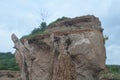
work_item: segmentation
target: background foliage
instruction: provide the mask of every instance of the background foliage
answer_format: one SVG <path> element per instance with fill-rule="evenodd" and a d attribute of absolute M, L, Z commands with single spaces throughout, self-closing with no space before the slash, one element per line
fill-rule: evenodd
<path fill-rule="evenodd" d="M 19 70 L 18 64 L 16 64 L 15 59 L 14 53 L 13 55 L 11 52 L 5 52 L 7 53 L 0 52 L 0 70 Z"/>

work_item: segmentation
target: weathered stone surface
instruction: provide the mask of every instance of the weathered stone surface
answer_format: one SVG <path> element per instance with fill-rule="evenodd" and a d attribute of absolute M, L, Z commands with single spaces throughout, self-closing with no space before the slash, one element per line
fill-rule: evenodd
<path fill-rule="evenodd" d="M 89 29 L 87 28 L 92 29 L 96 29 L 100 31 L 104 30 L 101 28 L 101 23 L 98 18 L 92 15 L 86 15 L 88 16 L 74 17 L 76 18 L 63 19 L 59 19 L 59 21 L 53 22 L 53 23 L 49 25 L 49 28 L 48 26 L 46 30 L 47 32 L 62 31 L 74 30 L 79 29 Z"/>
<path fill-rule="evenodd" d="M 105 53 L 104 40 L 101 27 L 100 22 L 97 17 L 92 16 L 88 15 L 90 16 L 85 16 L 72 19 L 63 21 L 65 20 L 53 24 L 49 26 L 46 31 L 50 32 L 47 34 L 35 36 L 31 38 L 19 40 L 13 33 L 12 38 L 12 39 L 15 44 L 16 52 L 16 59 L 18 64 L 19 64 L 21 71 L 21 80 L 97 80 L 97 76 L 101 70 L 103 70 L 105 66 L 105 61 L 106 57 Z M 71 24 L 66 26 L 65 24 L 70 24 L 68 23 L 73 23 Z M 79 29 L 79 26 L 82 26 L 83 25 L 82 29 L 81 27 Z M 62 29 L 60 28 L 58 27 L 62 27 Z M 54 24 L 54 28 L 53 26 Z M 56 28 L 57 26 L 57 30 Z"/>

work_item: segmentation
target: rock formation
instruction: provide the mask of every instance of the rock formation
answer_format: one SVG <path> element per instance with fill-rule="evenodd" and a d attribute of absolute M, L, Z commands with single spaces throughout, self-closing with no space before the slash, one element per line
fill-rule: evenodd
<path fill-rule="evenodd" d="M 16 60 L 19 65 L 21 72 L 20 70 L 21 76 L 21 80 L 98 80 L 97 76 L 101 70 L 103 70 L 105 66 L 106 54 L 104 44 L 104 38 L 102 32 L 101 24 L 98 18 L 95 17 L 91 15 L 87 15 L 87 16 L 78 17 L 70 19 L 62 19 L 49 25 L 47 29 L 46 30 L 47 34 L 38 35 L 30 38 L 26 38 L 21 40 L 17 38 L 15 34 L 12 35 L 12 39 L 15 45 L 16 52 Z"/>

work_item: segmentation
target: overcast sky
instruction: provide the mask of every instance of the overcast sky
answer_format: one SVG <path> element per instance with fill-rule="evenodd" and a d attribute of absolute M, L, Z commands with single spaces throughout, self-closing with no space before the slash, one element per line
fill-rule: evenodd
<path fill-rule="evenodd" d="M 104 29 L 104 35 L 105 35 L 109 36 L 109 40 L 106 43 L 107 61 L 106 63 L 109 64 L 120 64 L 120 35 L 119 37 L 120 29 L 120 0 L 0 0 L 0 41 L 0 52 L 7 52 L 9 51 L 14 52 L 12 40 L 11 42 L 11 34 L 14 33 L 20 38 L 21 37 L 24 35 L 28 34 L 36 27 L 38 27 L 41 21 L 40 13 L 41 9 L 42 9 L 46 10 L 49 14 L 49 16 L 47 20 L 48 23 L 53 21 L 63 16 L 69 17 L 73 17 L 85 15 L 89 15 L 88 14 L 97 16 L 100 20 Z"/>

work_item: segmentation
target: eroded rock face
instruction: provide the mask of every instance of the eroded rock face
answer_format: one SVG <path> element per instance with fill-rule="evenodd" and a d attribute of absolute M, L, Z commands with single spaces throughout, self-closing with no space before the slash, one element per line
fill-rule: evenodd
<path fill-rule="evenodd" d="M 104 30 L 101 28 L 101 23 L 98 18 L 92 15 L 86 15 L 88 16 L 84 16 L 72 18 L 64 19 L 60 19 L 57 21 L 50 24 L 49 27 L 48 26 L 46 30 L 47 32 L 62 31 L 74 30 L 81 29 L 95 29 L 100 31 Z"/>
<path fill-rule="evenodd" d="M 105 61 L 106 57 L 105 53 L 104 40 L 101 27 L 100 22 L 97 17 L 92 16 L 88 15 L 90 16 L 85 16 L 68 20 L 62 21 L 53 24 L 51 24 L 55 26 L 53 27 L 50 26 L 46 31 L 50 32 L 47 34 L 36 36 L 35 36 L 31 38 L 19 40 L 13 33 L 12 38 L 12 39 L 15 44 L 16 52 L 16 57 L 17 63 L 18 63 L 21 70 L 21 80 L 98 80 L 97 77 L 97 76 L 101 70 L 103 70 L 105 66 Z M 68 24 L 70 23 L 68 22 L 73 23 L 68 26 L 67 26 L 62 23 L 66 23 Z M 82 23 L 84 27 L 80 28 L 79 27 L 80 24 L 82 27 Z M 58 27 L 62 26 L 62 29 Z M 59 28 L 58 31 L 56 28 Z M 77 24 L 77 27 L 74 27 L 76 26 Z M 71 28 L 72 27 L 72 29 L 68 29 Z M 73 27 L 74 24 L 75 26 Z"/>

